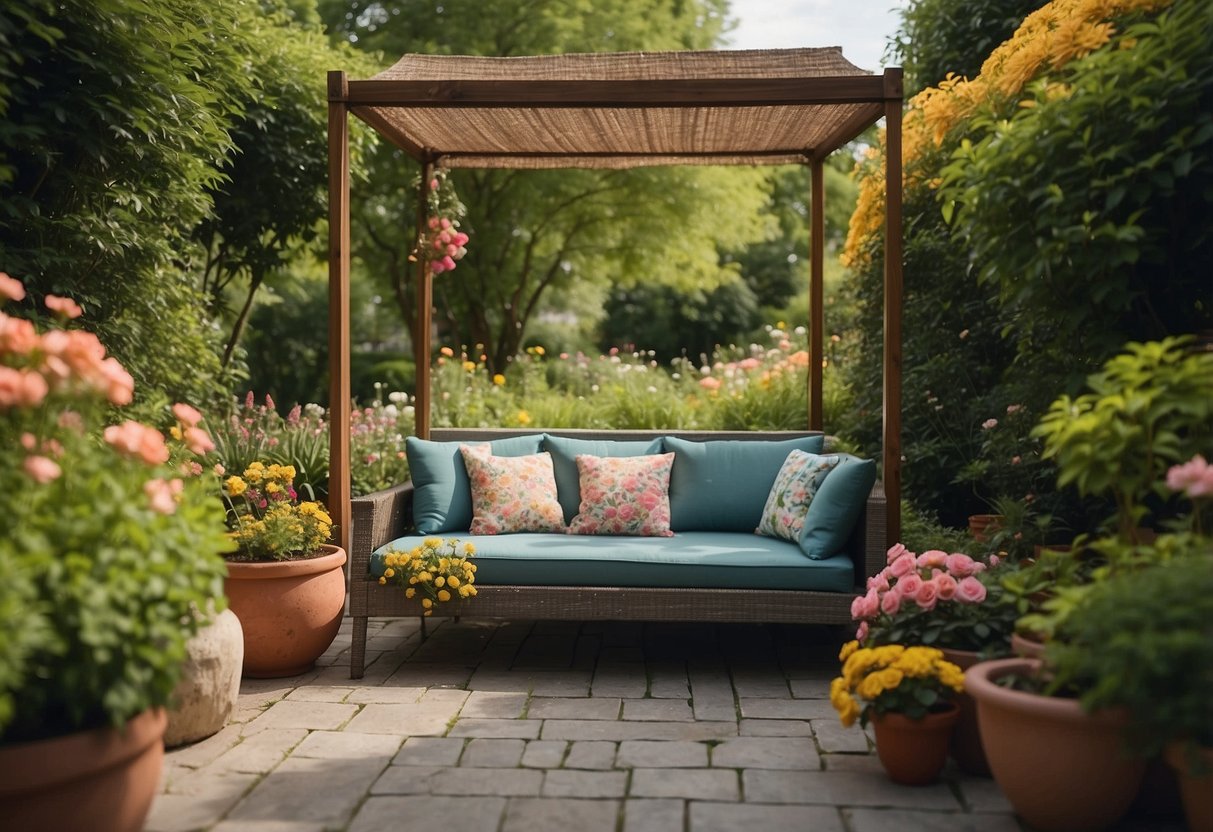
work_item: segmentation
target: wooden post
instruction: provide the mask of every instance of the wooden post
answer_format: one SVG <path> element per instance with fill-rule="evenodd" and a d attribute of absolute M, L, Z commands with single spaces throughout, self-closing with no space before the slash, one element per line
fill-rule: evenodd
<path fill-rule="evenodd" d="M 415 435 L 422 439 L 429 439 L 432 395 L 431 384 L 431 341 L 433 296 L 432 291 L 432 278 L 424 252 L 417 252 L 417 324 L 416 329 L 418 342 L 413 345 L 416 383 L 415 400 Z M 432 160 L 422 160 L 417 212 L 417 233 L 419 237 L 424 233 L 427 221 L 429 185 L 434 169 Z"/>
<path fill-rule="evenodd" d="M 892 545 L 900 540 L 901 520 L 901 419 L 902 365 L 903 243 L 902 186 L 902 69 L 886 68 L 884 73 L 885 87 L 886 149 L 886 217 L 885 240 L 883 408 L 883 477 L 885 494 L 888 501 L 888 544 Z"/>
<path fill-rule="evenodd" d="M 811 430 L 823 430 L 824 419 L 823 408 L 823 337 L 824 317 L 823 302 L 824 232 L 824 175 L 822 159 L 815 155 L 810 165 L 811 177 L 810 226 L 809 358 L 809 426 Z"/>
<path fill-rule="evenodd" d="M 334 524 L 335 543 L 349 551 L 351 538 L 350 426 L 351 414 L 350 369 L 350 156 L 348 136 L 348 79 L 344 71 L 329 71 L 328 76 L 329 115 L 328 119 L 329 195 L 329 327 L 328 331 L 330 386 L 330 437 L 328 505 Z"/>

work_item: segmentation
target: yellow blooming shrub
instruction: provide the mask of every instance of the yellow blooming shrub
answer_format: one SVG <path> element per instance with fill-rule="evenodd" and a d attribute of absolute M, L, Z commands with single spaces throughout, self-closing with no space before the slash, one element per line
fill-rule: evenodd
<path fill-rule="evenodd" d="M 475 596 L 477 592 L 474 586 L 476 565 L 470 561 L 476 552 L 473 543 L 461 543 L 456 539 L 444 539 L 432 537 L 423 540 L 422 544 L 407 551 L 389 549 L 384 556 L 384 574 L 378 579 L 379 584 L 397 583 L 405 587 L 405 597 L 411 599 L 419 595 L 424 616 L 431 616 L 436 605 Z"/>
<path fill-rule="evenodd" d="M 850 641 L 840 650 L 839 659 L 843 663 L 841 676 L 831 682 L 830 699 L 844 726 L 853 725 L 858 719 L 864 726 L 873 715 L 894 712 L 918 719 L 948 703 L 956 693 L 963 691 L 963 673 L 957 665 L 944 660 L 942 650 L 920 646 L 886 645 L 860 649 L 858 641 Z"/>
<path fill-rule="evenodd" d="M 329 540 L 332 530 L 332 520 L 325 508 L 314 501 L 299 501 L 294 485 L 297 470 L 291 465 L 267 464 L 255 460 L 245 470 L 242 476 L 229 476 L 223 483 L 223 494 L 231 536 L 238 546 L 237 552 L 228 557 L 233 560 L 260 561 L 300 559 L 314 556 L 321 545 Z"/>
<path fill-rule="evenodd" d="M 974 79 L 949 76 L 937 86 L 926 88 L 909 100 L 903 122 L 903 157 L 906 187 L 934 186 L 934 165 L 918 164 L 933 151 L 941 147 L 949 134 L 984 109 L 1007 113 L 1017 108 L 1028 84 L 1048 71 L 1058 69 L 1107 45 L 1116 33 L 1114 18 L 1134 12 L 1157 12 L 1171 5 L 1174 0 L 1054 0 L 1026 17 L 1013 36 L 993 50 Z M 877 159 L 858 165 L 860 192 L 844 248 L 843 263 L 856 268 L 867 262 L 865 247 L 882 228 L 884 219 L 884 144 L 882 136 Z"/>

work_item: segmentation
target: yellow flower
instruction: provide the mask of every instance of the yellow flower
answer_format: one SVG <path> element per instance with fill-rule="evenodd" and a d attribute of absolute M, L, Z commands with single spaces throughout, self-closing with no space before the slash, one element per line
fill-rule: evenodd
<path fill-rule="evenodd" d="M 436 549 L 442 545 L 442 540 L 434 537 L 430 537 L 423 540 L 423 547 L 429 549 Z"/>
<path fill-rule="evenodd" d="M 464 544 L 464 550 L 465 554 L 469 555 L 473 555 L 475 553 L 475 549 L 474 545 L 470 542 Z"/>
<path fill-rule="evenodd" d="M 859 642 L 856 640 L 852 640 L 843 645 L 838 656 L 839 661 L 845 662 L 859 647 Z"/>
<path fill-rule="evenodd" d="M 450 592 L 445 589 L 440 589 L 437 594 L 438 600 L 442 602 L 446 602 L 451 600 L 451 596 Z"/>
<path fill-rule="evenodd" d="M 175 425 L 170 428 L 170 434 L 172 438 L 179 441 L 183 439 L 183 434 L 180 427 Z"/>
<path fill-rule="evenodd" d="M 394 569 L 390 568 L 385 569 L 384 573 L 384 577 L 391 579 L 396 574 Z"/>
<path fill-rule="evenodd" d="M 460 581 L 458 577 L 451 575 L 447 580 L 447 585 L 452 588 L 458 588 L 460 585 Z"/>
<path fill-rule="evenodd" d="M 381 585 L 386 585 L 387 581 L 386 577 L 380 577 L 377 582 Z"/>
<path fill-rule="evenodd" d="M 458 593 L 461 597 L 466 598 L 470 596 L 472 587 L 466 584 L 458 588 Z"/>
<path fill-rule="evenodd" d="M 520 426 L 526 426 L 531 423 L 532 419 L 528 412 L 525 410 L 520 410 L 516 416 Z"/>
<path fill-rule="evenodd" d="M 436 587 L 440 588 L 446 585 L 446 578 L 440 575 L 435 578 L 434 583 Z"/>
<path fill-rule="evenodd" d="M 229 496 L 236 497 L 244 493 L 247 489 L 247 485 L 243 479 L 237 476 L 231 476 L 225 482 L 225 488 Z"/>
<path fill-rule="evenodd" d="M 433 605 L 433 601 L 428 598 L 423 598 L 421 601 L 422 607 L 428 610 L 431 609 Z"/>
<path fill-rule="evenodd" d="M 502 386 L 506 383 L 505 375 L 498 373 L 493 375 L 492 380 L 493 384 L 497 386 Z"/>
<path fill-rule="evenodd" d="M 270 482 L 266 483 L 265 490 L 268 494 L 273 494 L 277 493 L 281 491 L 281 487 L 275 482 Z"/>
<path fill-rule="evenodd" d="M 416 589 L 410 587 L 405 590 L 405 595 L 406 599 L 411 599 L 415 597 Z"/>
<path fill-rule="evenodd" d="M 469 361 L 464 361 L 462 365 L 463 369 L 468 372 L 473 372 L 476 368 L 476 363 Z"/>

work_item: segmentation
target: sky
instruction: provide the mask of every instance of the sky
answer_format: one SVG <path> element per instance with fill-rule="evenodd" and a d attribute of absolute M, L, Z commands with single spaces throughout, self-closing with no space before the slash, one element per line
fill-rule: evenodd
<path fill-rule="evenodd" d="M 841 46 L 845 57 L 860 68 L 875 71 L 885 66 L 882 58 L 888 37 L 897 30 L 899 22 L 898 10 L 906 4 L 906 0 L 733 0 L 730 11 L 740 24 L 727 36 L 730 42 L 727 48 L 748 49 Z"/>

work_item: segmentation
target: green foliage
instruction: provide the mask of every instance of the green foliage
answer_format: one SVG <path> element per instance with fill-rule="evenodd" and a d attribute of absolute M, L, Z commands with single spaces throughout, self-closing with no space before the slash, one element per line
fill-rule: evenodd
<path fill-rule="evenodd" d="M 941 200 L 954 206 L 957 235 L 970 249 L 976 275 L 997 290 L 1022 362 L 1032 366 L 1050 364 L 1077 373 L 1111 354 L 1123 342 L 1198 331 L 1213 325 L 1213 306 L 1207 264 L 1213 257 L 1213 58 L 1213 5 L 1191 0 L 1178 0 L 1169 11 L 1126 28 L 1118 39 L 1033 85 L 1025 106 L 993 107 L 974 120 L 945 172 Z"/>
<path fill-rule="evenodd" d="M 1208 556 L 1209 538 L 1191 538 L 1186 555 L 1167 563 L 1120 575 L 1096 585 L 1058 631 L 1057 640 L 1049 645 L 1047 656 L 1058 677 L 1057 684 L 1080 690 L 1083 707 L 1089 711 L 1112 707 L 1127 708 L 1131 715 L 1129 742 L 1136 754 L 1150 756 L 1175 739 L 1206 748 L 1213 746 L 1213 703 L 1208 694 L 1213 687 L 1213 565 Z"/>
<path fill-rule="evenodd" d="M 104 342 L 128 366 L 146 395 L 162 389 L 169 398 L 198 398 L 195 392 L 215 393 L 219 369 L 208 330 L 197 313 L 198 296 L 174 264 L 186 249 L 185 234 L 211 207 L 205 191 L 219 181 L 218 165 L 232 145 L 224 127 L 235 114 L 240 91 L 249 87 L 248 56 L 236 24 L 241 15 L 236 0 L 184 0 L 168 4 L 144 0 L 84 0 L 17 2 L 0 3 L 0 244 L 8 271 L 24 275 L 33 290 L 71 295 L 86 308 Z"/>
<path fill-rule="evenodd" d="M 1213 353 L 1191 351 L 1191 338 L 1169 338 L 1159 342 L 1127 344 L 1125 352 L 1108 360 L 1102 371 L 1089 377 L 1090 392 L 1073 399 L 1065 395 L 1056 400 L 1034 433 L 1044 439 L 1044 456 L 1057 461 L 1059 486 L 1074 485 L 1081 495 L 1111 496 L 1116 505 L 1115 528 L 1124 539 L 1135 539 L 1138 528 L 1149 521 L 1150 500 L 1168 496 L 1164 475 L 1169 467 L 1186 461 L 1198 453 L 1213 457 Z"/>
<path fill-rule="evenodd" d="M 1045 4 L 1046 0 L 910 0 L 901 10 L 901 23 L 889 46 L 894 62 L 899 62 L 905 71 L 906 95 L 910 96 L 945 79 L 948 74 L 971 78 L 977 75 L 986 56 L 1011 35 L 1028 14 Z"/>

